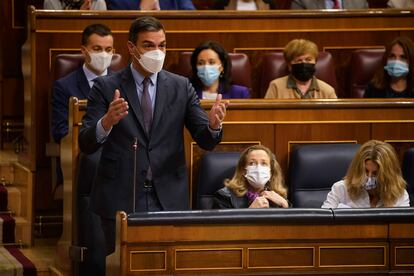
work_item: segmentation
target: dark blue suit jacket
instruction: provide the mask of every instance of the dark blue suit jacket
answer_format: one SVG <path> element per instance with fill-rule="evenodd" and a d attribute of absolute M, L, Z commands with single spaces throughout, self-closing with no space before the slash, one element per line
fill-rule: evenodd
<path fill-rule="evenodd" d="M 195 10 L 195 8 L 191 0 L 159 0 L 160 8 L 162 10 Z M 106 0 L 107 8 L 109 10 L 139 10 L 140 8 L 140 0 Z"/>
<path fill-rule="evenodd" d="M 69 99 L 72 95 L 80 99 L 87 99 L 90 89 L 88 82 L 83 70 L 83 67 L 81 67 L 77 70 L 72 72 L 66 76 L 55 81 L 53 86 L 52 107 L 52 120 L 51 129 L 53 138 L 55 142 L 59 143 L 62 138 L 68 133 L 68 109 Z"/>
<path fill-rule="evenodd" d="M 189 188 L 184 146 L 183 128 L 186 127 L 193 138 L 202 149 L 211 150 L 221 139 L 221 134 L 217 137 L 213 137 L 208 128 L 209 121 L 206 113 L 201 107 L 194 89 L 187 78 L 165 71 L 158 72 L 157 88 L 152 127 L 149 136 L 144 129 L 143 116 L 130 66 L 121 71 L 98 79 L 89 94 L 87 110 L 82 123 L 79 138 L 80 148 L 85 153 L 92 153 L 102 146 L 102 153 L 91 195 L 91 209 L 105 218 L 115 218 L 116 211 L 122 210 L 129 213 L 133 211 L 134 171 L 134 156 L 137 155 L 136 172 L 136 203 L 145 202 L 145 191 L 143 185 L 149 166 L 151 165 L 153 186 L 163 210 L 181 210 L 189 208 Z M 113 99 L 115 89 L 119 89 L 122 97 L 129 103 L 129 114 L 117 123 L 112 129 L 106 140 L 103 144 L 98 143 L 96 137 L 96 125 L 106 112 L 110 103 Z M 135 138 L 139 144 L 135 153 L 133 149 Z"/>

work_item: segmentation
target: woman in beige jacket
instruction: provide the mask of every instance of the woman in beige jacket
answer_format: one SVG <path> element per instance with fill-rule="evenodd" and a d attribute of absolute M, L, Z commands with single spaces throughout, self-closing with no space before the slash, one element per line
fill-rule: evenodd
<path fill-rule="evenodd" d="M 303 39 L 294 39 L 285 46 L 284 53 L 284 57 L 289 69 L 290 73 L 289 75 L 273 80 L 269 85 L 265 98 L 277 98 L 281 99 L 286 98 L 308 99 L 317 98 L 337 98 L 334 88 L 325 82 L 316 78 L 314 75 L 315 71 L 315 66 L 318 53 L 317 45 L 311 41 Z"/>

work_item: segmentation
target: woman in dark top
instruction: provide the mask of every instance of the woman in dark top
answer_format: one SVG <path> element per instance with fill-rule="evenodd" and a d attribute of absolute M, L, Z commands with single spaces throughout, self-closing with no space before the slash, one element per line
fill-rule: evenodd
<path fill-rule="evenodd" d="M 386 48 L 383 59 L 383 67 L 378 70 L 371 81 L 366 90 L 364 96 L 366 98 L 409 98 L 414 97 L 414 45 L 413 41 L 406 37 L 396 37 Z"/>
<path fill-rule="evenodd" d="M 218 93 L 222 95 L 223 98 L 250 98 L 249 90 L 247 87 L 233 84 L 231 80 L 231 68 L 232 66 L 230 58 L 226 50 L 218 43 L 214 41 L 207 41 L 199 45 L 193 52 L 191 58 L 192 74 L 191 81 L 200 99 L 204 99 L 215 100 Z"/>
<path fill-rule="evenodd" d="M 233 179 L 225 179 L 225 187 L 219 190 L 215 193 L 214 204 L 214 208 L 263 208 L 280 207 L 285 208 L 289 207 L 287 199 L 287 190 L 285 186 L 281 169 L 273 153 L 266 147 L 259 145 L 255 145 L 249 147 L 243 151 L 240 158 Z"/>

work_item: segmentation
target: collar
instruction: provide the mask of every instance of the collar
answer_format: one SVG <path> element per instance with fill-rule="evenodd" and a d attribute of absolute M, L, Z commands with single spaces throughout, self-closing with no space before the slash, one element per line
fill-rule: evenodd
<path fill-rule="evenodd" d="M 302 93 L 298 88 L 293 76 L 290 73 L 287 80 L 287 88 L 290 88 L 297 92 L 299 94 L 300 98 L 313 98 L 314 96 L 315 91 L 319 91 L 320 89 L 317 82 L 317 79 L 314 75 L 312 78 L 311 83 L 308 89 L 305 94 L 302 94 Z"/>
<path fill-rule="evenodd" d="M 107 75 L 108 69 L 105 70 L 101 75 L 97 75 L 89 69 L 87 68 L 85 62 L 83 65 L 83 70 L 88 81 L 89 82 L 91 82 L 96 78 L 100 76 L 104 76 Z"/>
<path fill-rule="evenodd" d="M 137 87 L 142 85 L 142 83 L 145 77 L 133 67 L 133 63 L 131 63 L 130 66 L 131 71 L 134 79 L 137 86 Z M 152 86 L 153 85 L 155 84 L 157 79 L 158 73 L 153 73 L 155 74 L 151 74 L 149 77 L 151 81 Z"/>

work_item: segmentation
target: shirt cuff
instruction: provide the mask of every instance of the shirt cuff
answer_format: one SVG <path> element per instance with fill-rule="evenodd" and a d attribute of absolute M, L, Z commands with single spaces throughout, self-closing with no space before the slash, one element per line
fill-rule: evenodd
<path fill-rule="evenodd" d="M 212 129 L 208 124 L 208 129 L 213 137 L 216 138 L 218 138 L 222 130 L 222 126 L 221 123 L 218 129 Z"/>
<path fill-rule="evenodd" d="M 96 138 L 98 143 L 102 143 L 106 141 L 107 137 L 110 133 L 112 129 L 112 127 L 107 131 L 105 131 L 103 127 L 101 121 L 102 121 L 102 117 L 97 123 L 96 128 Z"/>

